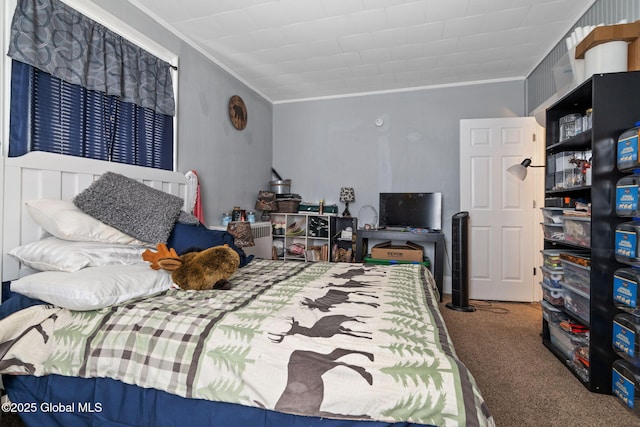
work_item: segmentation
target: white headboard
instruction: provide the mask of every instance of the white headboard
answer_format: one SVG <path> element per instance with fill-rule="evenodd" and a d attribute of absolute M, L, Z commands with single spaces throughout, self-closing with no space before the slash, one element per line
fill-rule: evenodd
<path fill-rule="evenodd" d="M 4 184 L 2 206 L 2 281 L 17 279 L 20 275 L 20 265 L 15 259 L 7 254 L 10 249 L 40 239 L 44 231 L 33 221 L 24 207 L 24 201 L 38 199 L 54 199 L 69 200 L 85 189 L 104 172 L 111 171 L 133 178 L 152 187 L 185 199 L 189 191 L 187 178 L 182 173 L 149 168 L 42 152 L 32 152 L 20 157 L 4 157 Z"/>

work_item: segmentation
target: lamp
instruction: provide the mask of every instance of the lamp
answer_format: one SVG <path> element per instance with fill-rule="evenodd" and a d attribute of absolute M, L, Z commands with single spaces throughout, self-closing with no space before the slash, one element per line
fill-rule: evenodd
<path fill-rule="evenodd" d="M 531 158 L 526 158 L 519 164 L 514 165 L 508 168 L 507 172 L 513 175 L 522 181 L 526 178 L 527 174 L 527 167 L 544 167 L 544 165 L 531 165 Z"/>
<path fill-rule="evenodd" d="M 276 193 L 271 191 L 259 191 L 258 198 L 255 205 L 255 209 L 263 212 L 261 217 L 261 221 L 270 221 L 270 211 L 276 211 L 277 209 Z"/>
<path fill-rule="evenodd" d="M 342 187 L 340 191 L 340 195 L 339 200 L 345 203 L 345 209 L 342 214 L 343 217 L 350 217 L 351 215 L 349 211 L 349 202 L 355 201 L 355 195 L 353 187 Z"/>

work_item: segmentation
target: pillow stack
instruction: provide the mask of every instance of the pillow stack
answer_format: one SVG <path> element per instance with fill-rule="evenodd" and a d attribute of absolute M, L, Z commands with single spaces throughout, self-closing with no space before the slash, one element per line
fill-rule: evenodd
<path fill-rule="evenodd" d="M 142 254 L 150 245 L 109 225 L 83 212 L 72 201 L 54 200 L 35 200 L 25 202 L 26 209 L 37 224 L 49 235 L 43 239 L 11 249 L 8 253 L 35 272 L 10 283 L 12 291 L 62 307 L 74 310 L 93 310 L 124 302 L 134 298 L 151 295 L 170 289 L 172 282 L 168 272 L 152 270 L 142 259 Z"/>
<path fill-rule="evenodd" d="M 119 174 L 107 172 L 71 201 L 57 200 L 34 200 L 25 203 L 27 211 L 37 224 L 50 235 L 40 240 L 13 249 L 8 253 L 35 272 L 11 283 L 11 290 L 18 293 L 69 309 L 78 310 L 93 310 L 167 290 L 173 284 L 168 272 L 152 270 L 142 259 L 142 253 L 148 248 L 167 241 L 175 223 L 181 217 L 183 202 L 180 198 L 152 188 L 142 183 Z"/>
<path fill-rule="evenodd" d="M 242 267 L 252 259 L 234 244 L 234 238 L 227 232 L 209 230 L 197 221 L 190 221 L 189 215 L 182 211 L 183 202 L 180 198 L 163 192 L 120 174 L 107 172 L 71 201 L 57 200 L 37 200 L 25 202 L 26 208 L 32 218 L 48 235 L 40 240 L 13 249 L 8 253 L 35 272 L 10 283 L 12 291 L 62 307 L 75 310 L 93 310 L 124 302 L 134 298 L 147 296 L 169 289 L 173 284 L 169 273 L 163 270 L 153 270 L 142 258 L 142 253 L 148 248 L 164 242 L 181 254 L 190 250 L 203 250 L 213 246 L 228 244 L 239 253 Z"/>

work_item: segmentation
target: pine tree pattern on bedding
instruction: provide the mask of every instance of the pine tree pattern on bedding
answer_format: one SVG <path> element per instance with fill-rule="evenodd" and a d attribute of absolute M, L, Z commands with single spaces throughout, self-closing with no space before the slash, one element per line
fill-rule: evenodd
<path fill-rule="evenodd" d="M 339 419 L 363 419 L 436 425 L 494 425 L 472 376 L 457 358 L 438 309 L 432 276 L 423 266 L 410 264 L 390 266 L 337 263 L 308 263 L 255 260 L 231 278 L 233 290 L 189 292 L 174 290 L 95 311 L 75 312 L 50 306 L 35 306 L 0 321 L 0 344 L 13 338 L 26 324 L 39 325 L 51 339 L 35 352 L 33 331 L 24 351 L 20 351 L 21 343 L 17 341 L 5 357 L 13 357 L 33 367 L 28 373 L 38 375 L 53 373 L 70 376 L 115 378 L 127 383 L 164 390 L 180 396 L 236 403 L 296 414 Z"/>

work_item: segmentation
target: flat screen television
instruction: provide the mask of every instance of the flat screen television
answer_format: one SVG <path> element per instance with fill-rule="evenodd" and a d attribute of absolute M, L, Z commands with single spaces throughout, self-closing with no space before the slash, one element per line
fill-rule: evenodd
<path fill-rule="evenodd" d="M 431 230 L 441 230 L 442 226 L 442 193 L 438 192 L 425 192 L 423 193 L 380 193 L 379 204 L 379 227 L 396 228 L 419 228 Z"/>

